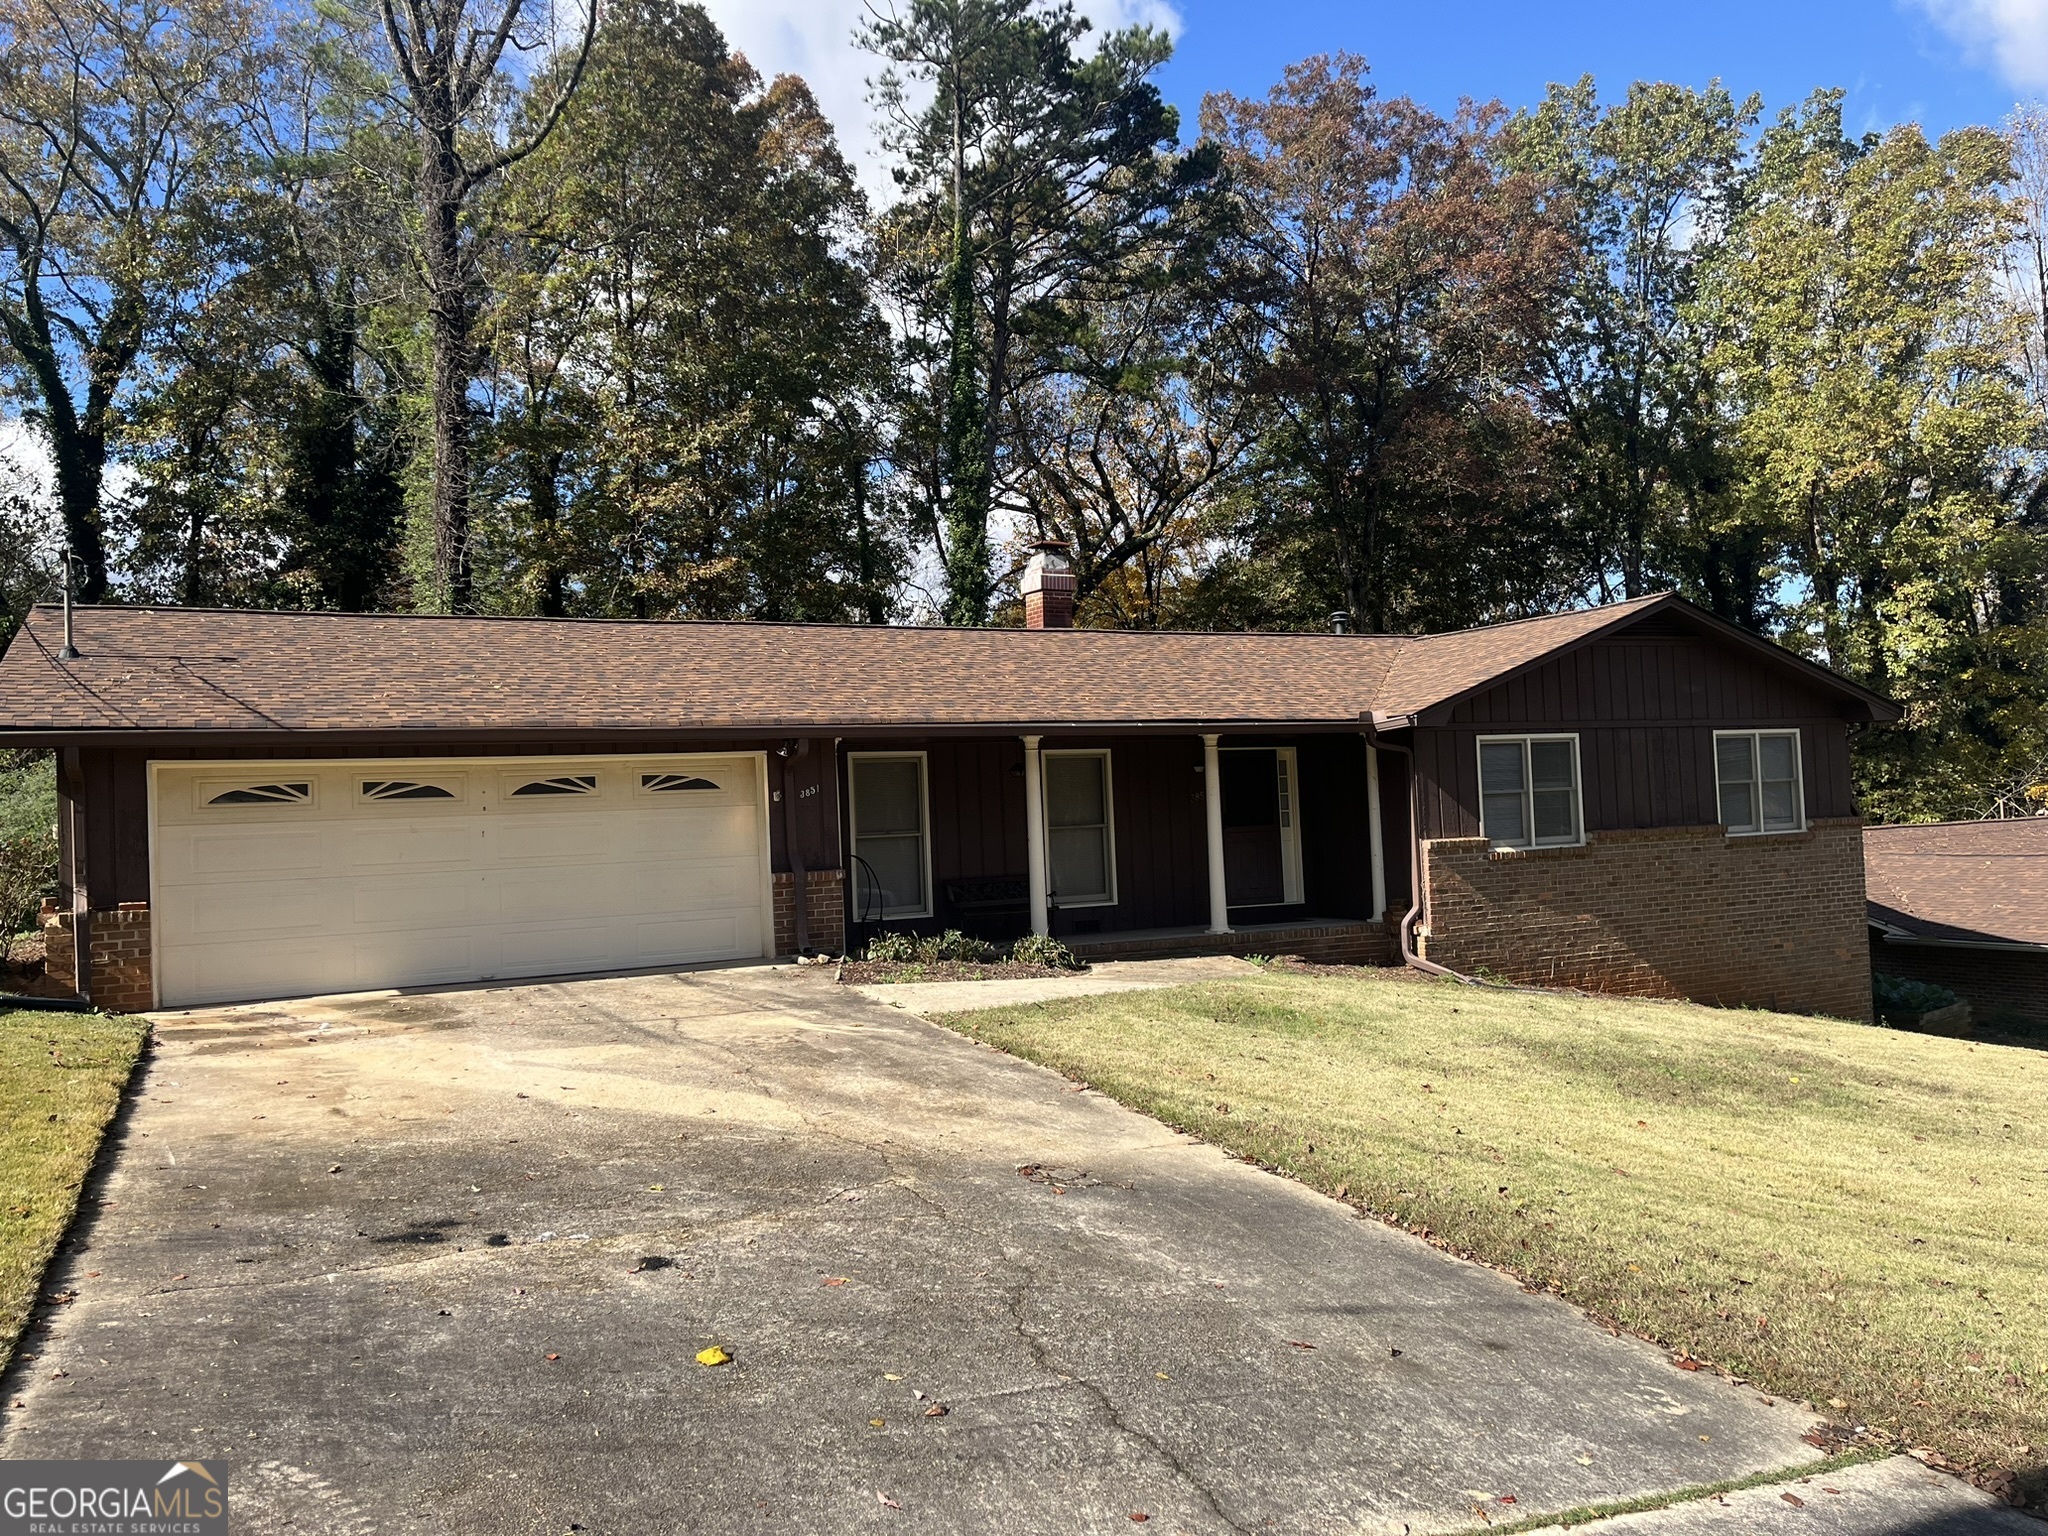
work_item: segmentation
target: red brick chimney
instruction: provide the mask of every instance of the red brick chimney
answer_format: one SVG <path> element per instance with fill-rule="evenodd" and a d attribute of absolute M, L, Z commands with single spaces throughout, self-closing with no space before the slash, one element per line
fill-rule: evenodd
<path fill-rule="evenodd" d="M 1076 581 L 1069 558 L 1070 547 L 1065 541 L 1046 539 L 1030 545 L 1034 552 L 1027 563 L 1020 584 L 1025 606 L 1025 627 L 1031 629 L 1071 629 L 1074 621 Z"/>

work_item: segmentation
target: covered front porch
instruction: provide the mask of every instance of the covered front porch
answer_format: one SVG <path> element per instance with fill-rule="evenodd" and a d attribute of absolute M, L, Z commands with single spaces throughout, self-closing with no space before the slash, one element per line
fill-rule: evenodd
<path fill-rule="evenodd" d="M 1045 732 L 1011 736 L 841 743 L 849 949 L 885 931 L 936 932 L 953 929 L 999 944 L 1031 932 L 1056 937 L 1086 959 L 1187 953 L 1292 954 L 1353 963 L 1387 963 L 1396 958 L 1385 919 L 1390 903 L 1407 904 L 1405 786 L 1383 793 L 1381 760 L 1360 733 L 1347 731 L 1277 735 L 1221 732 L 1103 736 Z M 1402 825 L 1383 825 L 1390 808 Z"/>

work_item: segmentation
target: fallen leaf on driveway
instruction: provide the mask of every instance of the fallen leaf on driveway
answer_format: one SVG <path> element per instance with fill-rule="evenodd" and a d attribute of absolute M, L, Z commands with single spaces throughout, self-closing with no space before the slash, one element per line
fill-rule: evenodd
<path fill-rule="evenodd" d="M 1139 1511 L 1132 1511 L 1129 1516 L 1130 1520 L 1136 1523 L 1145 1523 L 1149 1521 L 1150 1517 L 1148 1513 Z"/>
<path fill-rule="evenodd" d="M 1783 1501 L 1796 1508 L 1804 1507 L 1805 1501 L 1792 1493 L 1782 1493 L 1780 1496 Z"/>
<path fill-rule="evenodd" d="M 697 1353 L 695 1357 L 697 1363 L 708 1368 L 728 1364 L 732 1357 L 720 1346 L 713 1345 Z"/>
<path fill-rule="evenodd" d="M 899 1510 L 903 1507 L 899 1502 L 890 1497 L 884 1492 L 876 1489 L 876 1497 L 879 1503 L 886 1508 Z"/>
<path fill-rule="evenodd" d="M 1674 1357 L 1673 1363 L 1682 1370 L 1695 1372 L 1701 1369 L 1701 1363 L 1684 1353 Z"/>
<path fill-rule="evenodd" d="M 1291 1346 L 1299 1349 L 1308 1350 L 1313 1350 L 1317 1348 L 1314 1344 L 1291 1339 L 1284 1341 Z"/>
<path fill-rule="evenodd" d="M 868 1421 L 870 1426 L 874 1428 L 882 1428 L 886 1426 L 886 1419 L 879 1418 L 872 1418 Z"/>
<path fill-rule="evenodd" d="M 545 1357 L 549 1362 L 558 1361 L 560 1357 L 558 1353 L 550 1352 Z"/>
<path fill-rule="evenodd" d="M 950 1410 L 944 1403 L 935 1403 L 924 1411 L 924 1416 L 930 1418 L 937 1418 L 947 1416 Z"/>
<path fill-rule="evenodd" d="M 821 1283 L 827 1287 L 836 1287 L 843 1286 L 849 1283 L 849 1278 L 841 1276 L 826 1276 Z"/>

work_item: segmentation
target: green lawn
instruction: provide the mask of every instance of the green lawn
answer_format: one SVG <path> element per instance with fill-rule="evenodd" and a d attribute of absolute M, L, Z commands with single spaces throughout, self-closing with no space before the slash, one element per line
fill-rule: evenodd
<path fill-rule="evenodd" d="M 1246 980 L 974 1012 L 943 1021 L 968 1034 L 1088 1082 L 1125 1103 L 1567 1296 L 1596 1314 L 1788 1396 L 1807 1399 L 1970 1465 L 2011 1470 L 2039 1498 L 2048 1468 L 2048 1054 L 1789 1015 L 1479 989 L 1394 976 L 1269 973 Z"/>
<path fill-rule="evenodd" d="M 147 1026 L 133 1020 L 57 1012 L 0 1012 L 0 1365 L 4 1365 L 34 1301 L 42 1271 L 70 1221 L 86 1173 L 137 1059 Z"/>

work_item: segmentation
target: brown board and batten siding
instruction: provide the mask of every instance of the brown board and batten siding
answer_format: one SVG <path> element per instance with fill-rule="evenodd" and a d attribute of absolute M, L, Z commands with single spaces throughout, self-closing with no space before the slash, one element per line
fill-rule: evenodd
<path fill-rule="evenodd" d="M 1415 730 L 1421 834 L 1425 839 L 1479 836 L 1478 738 L 1492 734 L 1567 732 L 1579 735 L 1585 824 L 1588 832 L 1718 824 L 1713 742 L 1715 730 L 1797 727 L 1801 734 L 1802 771 L 1808 820 L 1855 815 L 1846 723 L 1840 702 L 1789 671 L 1694 634 L 1649 632 L 1641 624 L 1610 639 L 1592 642 L 1460 702 L 1442 725 Z"/>
<path fill-rule="evenodd" d="M 153 761 L 420 760 L 447 757 L 584 757 L 766 751 L 770 796 L 783 791 L 782 762 L 775 754 L 783 742 L 726 738 L 710 740 L 681 738 L 624 742 L 503 740 L 405 742 L 291 739 L 243 745 L 86 748 L 79 751 L 78 766 L 84 789 L 87 887 L 95 909 L 150 900 L 148 816 L 148 764 Z M 833 777 L 833 741 L 822 737 L 790 765 L 799 852 L 807 870 L 839 867 L 839 802 Z M 785 807 L 771 798 L 768 815 L 772 869 L 790 870 Z M 61 868 L 69 870 L 69 817 L 60 817 Z M 822 791 L 805 796 L 808 786 Z"/>

